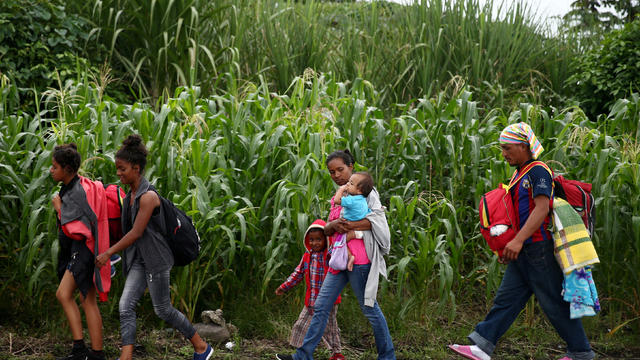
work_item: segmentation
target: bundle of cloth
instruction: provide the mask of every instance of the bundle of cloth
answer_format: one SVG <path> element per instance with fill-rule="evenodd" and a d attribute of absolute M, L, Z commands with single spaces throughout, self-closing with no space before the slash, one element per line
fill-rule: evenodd
<path fill-rule="evenodd" d="M 592 275 L 592 265 L 599 263 L 599 259 L 583 220 L 568 202 L 560 198 L 555 198 L 553 208 L 555 255 L 564 275 L 563 290 L 563 299 L 570 303 L 570 317 L 573 319 L 585 316 L 593 316 L 601 310 L 596 287 Z"/>

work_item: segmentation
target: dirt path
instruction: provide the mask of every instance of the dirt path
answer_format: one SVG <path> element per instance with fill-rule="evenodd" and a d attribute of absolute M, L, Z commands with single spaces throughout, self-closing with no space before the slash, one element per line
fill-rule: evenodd
<path fill-rule="evenodd" d="M 14 332 L 4 328 L 0 328 L 0 360 L 28 359 L 33 360 L 49 360 L 66 355 L 71 345 L 49 335 L 37 336 L 31 336 Z M 139 360 L 178 359 L 192 359 L 192 347 L 180 336 L 169 330 L 155 330 L 144 334 L 140 334 L 141 342 L 136 348 L 135 359 Z M 216 360 L 223 359 L 274 359 L 275 353 L 280 352 L 290 353 L 294 350 L 285 344 L 277 343 L 270 340 L 263 340 L 235 339 L 232 350 L 225 348 L 224 344 L 214 344 L 214 354 L 212 358 Z M 119 337 L 106 335 L 104 340 L 107 359 L 114 359 L 119 355 L 119 350 L 115 344 L 119 344 Z M 355 349 L 346 348 L 345 355 L 350 355 L 350 359 L 360 358 L 365 352 Z M 331 356 L 325 349 L 318 349 L 319 359 Z"/>
<path fill-rule="evenodd" d="M 42 333 L 36 336 L 27 334 L 25 330 L 16 330 L 0 326 L 0 360 L 50 360 L 66 355 L 70 349 L 69 339 L 52 336 L 43 329 L 37 329 Z M 138 336 L 140 342 L 136 348 L 135 360 L 183 360 L 192 358 L 192 347 L 176 332 L 171 329 L 139 331 Z M 556 340 L 548 340 L 541 337 L 536 339 L 518 336 L 508 336 L 500 342 L 499 360 L 510 360 L 537 359 L 544 360 L 561 358 L 564 354 L 564 344 Z M 266 339 L 244 339 L 235 337 L 232 350 L 226 349 L 224 344 L 214 344 L 213 360 L 228 359 L 226 360 L 275 359 L 275 352 L 293 353 L 293 349 L 284 341 L 277 341 Z M 408 343 L 409 339 L 395 338 L 396 353 L 398 360 L 421 359 L 459 359 L 446 348 L 448 334 L 432 334 L 432 338 L 422 343 Z M 632 339 L 631 337 L 609 341 L 592 339 L 592 346 L 598 355 L 597 359 L 640 359 L 640 343 Z M 348 360 L 375 360 L 375 348 L 371 339 L 366 339 L 367 349 L 361 349 L 343 345 L 343 352 Z M 105 335 L 104 342 L 107 359 L 116 359 L 119 354 L 118 345 L 120 340 L 116 330 L 109 335 Z M 323 347 L 319 347 L 315 354 L 315 358 L 321 360 L 328 359 L 331 354 Z"/>

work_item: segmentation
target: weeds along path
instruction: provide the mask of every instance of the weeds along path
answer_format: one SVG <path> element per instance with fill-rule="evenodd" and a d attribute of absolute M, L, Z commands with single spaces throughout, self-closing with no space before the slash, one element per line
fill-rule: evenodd
<path fill-rule="evenodd" d="M 0 332 L 0 360 L 49 360 L 67 354 L 70 340 L 67 335 L 48 333 L 42 329 L 14 328 L 1 327 Z M 470 324 L 455 322 L 441 327 L 436 320 L 425 324 L 412 323 L 413 334 L 393 336 L 398 359 L 454 359 L 453 354 L 446 348 L 446 344 L 463 336 L 461 330 Z M 537 322 L 531 325 L 518 321 L 510 332 L 500 343 L 500 358 L 509 360 L 530 359 L 552 359 L 563 355 L 563 341 L 556 336 L 550 324 L 545 321 Z M 154 330 L 143 328 L 139 332 L 135 358 L 140 360 L 179 359 L 190 359 L 192 355 L 192 347 L 178 334 L 170 329 Z M 228 351 L 223 344 L 214 344 L 213 360 L 240 360 L 273 359 L 275 353 L 292 352 L 286 337 L 267 338 L 255 337 L 245 338 L 235 336 L 233 349 Z M 640 347 L 634 334 L 626 332 L 613 338 L 596 334 L 591 337 L 592 346 L 600 359 L 637 359 L 640 355 Z M 361 360 L 370 360 L 376 357 L 375 346 L 367 328 L 358 334 L 343 334 L 343 353 L 348 359 Z M 106 327 L 104 342 L 107 359 L 115 359 L 119 354 L 119 338 L 117 328 Z M 316 350 L 317 359 L 327 358 L 332 355 L 323 345 Z M 479 313 L 470 313 L 471 316 L 483 316 Z M 291 322 L 283 325 L 290 326 Z"/>

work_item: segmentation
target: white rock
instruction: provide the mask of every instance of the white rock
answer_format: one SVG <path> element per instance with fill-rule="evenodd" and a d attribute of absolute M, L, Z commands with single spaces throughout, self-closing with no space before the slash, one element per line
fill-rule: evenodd
<path fill-rule="evenodd" d="M 221 326 L 225 326 L 226 321 L 223 317 L 223 314 L 221 309 L 217 309 L 216 311 L 208 310 L 206 310 L 201 313 L 201 317 L 202 319 L 205 324 L 216 324 Z"/>

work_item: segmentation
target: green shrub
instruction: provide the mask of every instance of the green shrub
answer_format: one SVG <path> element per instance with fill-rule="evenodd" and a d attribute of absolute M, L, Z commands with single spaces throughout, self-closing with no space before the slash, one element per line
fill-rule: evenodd
<path fill-rule="evenodd" d="M 32 106 L 35 98 L 29 89 L 35 90 L 38 94 L 54 85 L 57 79 L 56 69 L 62 79 L 76 76 L 79 64 L 84 70 L 89 62 L 83 55 L 89 27 L 87 21 L 78 16 L 66 13 L 65 8 L 61 5 L 45 0 L 2 0 L 0 4 L 0 72 L 11 78 L 14 83 L 20 87 L 20 96 L 23 110 Z"/>
<path fill-rule="evenodd" d="M 347 82 L 359 78 L 367 79 L 379 92 L 384 104 L 403 103 L 422 97 L 430 97 L 442 90 L 464 83 L 482 89 L 485 83 L 494 84 L 516 92 L 533 93 L 543 102 L 552 102 L 554 94 L 564 91 L 562 86 L 569 75 L 568 59 L 575 55 L 577 42 L 565 34 L 553 35 L 536 18 L 531 8 L 513 3 L 504 5 L 504 15 L 499 16 L 491 1 L 483 4 L 475 0 L 451 1 L 433 0 L 417 1 L 407 6 L 385 2 L 358 2 L 351 4 L 333 4 L 313 2 L 302 4 L 289 1 L 262 0 L 258 1 L 234 1 L 239 10 L 237 17 L 226 16 L 237 20 L 231 46 L 237 48 L 241 72 L 238 76 L 256 81 L 254 74 L 259 74 L 279 92 L 285 92 L 291 81 L 308 67 L 320 72 L 331 72 L 338 80 Z M 477 91 L 478 96 L 484 96 L 483 91 Z"/>
<path fill-rule="evenodd" d="M 577 67 L 578 71 L 567 80 L 568 87 L 573 90 L 577 99 L 581 102 L 581 106 L 589 115 L 594 116 L 605 113 L 610 106 L 618 99 L 626 97 L 633 91 L 638 92 L 640 81 L 640 20 L 636 20 L 623 28 L 612 32 L 606 36 L 600 47 L 590 51 L 583 57 L 577 59 Z"/>

